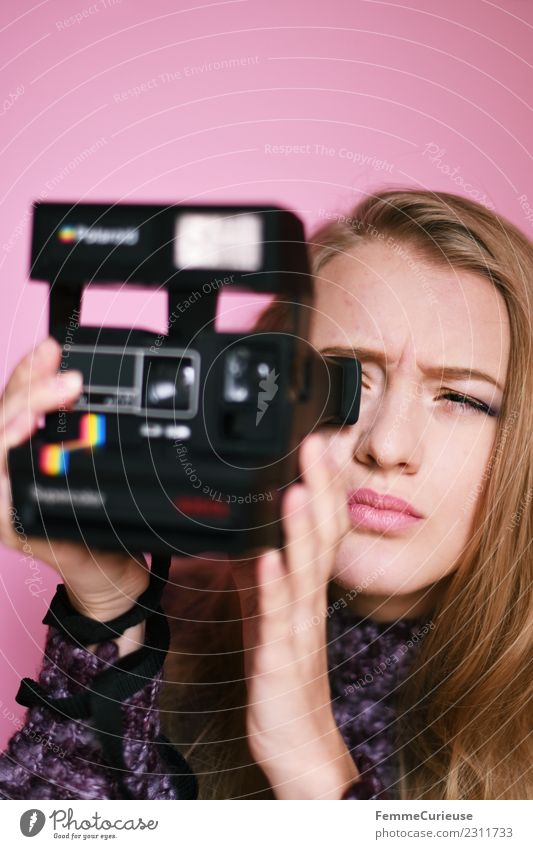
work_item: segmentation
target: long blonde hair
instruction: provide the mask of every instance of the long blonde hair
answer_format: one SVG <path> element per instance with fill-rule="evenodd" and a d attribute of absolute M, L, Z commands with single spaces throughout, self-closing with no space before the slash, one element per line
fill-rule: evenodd
<path fill-rule="evenodd" d="M 504 399 L 493 449 L 478 495 L 469 542 L 432 616 L 435 627 L 425 636 L 409 675 L 397 695 L 400 773 L 398 793 L 402 799 L 512 799 L 533 797 L 531 721 L 532 698 L 533 524 L 533 369 L 530 361 L 533 336 L 533 245 L 516 227 L 481 205 L 453 194 L 406 189 L 384 191 L 366 198 L 349 213 L 325 222 L 309 239 L 316 285 L 328 285 L 319 275 L 330 258 L 376 238 L 399 252 L 409 247 L 434 264 L 470 271 L 489 280 L 504 297 L 510 322 L 511 347 Z M 243 674 L 238 600 L 228 570 L 222 565 L 198 571 L 188 566 L 188 591 L 176 587 L 169 609 L 174 616 L 173 643 L 165 668 L 167 681 L 162 700 L 164 729 L 189 759 L 199 775 L 202 798 L 274 797 L 268 783 L 248 752 L 244 721 L 246 698 Z M 288 330 L 290 296 L 280 293 L 255 324 L 258 330 Z"/>

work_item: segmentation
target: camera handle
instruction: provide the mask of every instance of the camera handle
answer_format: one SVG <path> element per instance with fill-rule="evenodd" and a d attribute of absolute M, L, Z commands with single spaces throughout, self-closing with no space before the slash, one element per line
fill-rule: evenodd
<path fill-rule="evenodd" d="M 168 579 L 171 563 L 171 555 L 160 555 L 152 554 L 151 561 L 151 581 L 154 577 L 165 583 Z M 163 586 L 161 588 L 160 595 L 162 594 Z"/>
<path fill-rule="evenodd" d="M 170 339 L 185 341 L 185 335 L 179 325 L 186 326 L 186 334 L 189 341 L 201 332 L 214 327 L 216 315 L 218 291 L 210 292 L 196 292 L 199 296 L 196 300 L 184 299 L 180 291 L 172 289 L 168 291 L 168 335 Z M 50 285 L 49 314 L 49 332 L 60 344 L 64 343 L 69 326 L 73 320 L 79 321 L 84 285 L 78 281 L 67 281 L 60 280 Z M 183 321 L 179 320 L 183 314 Z"/>
<path fill-rule="evenodd" d="M 49 332 L 63 347 L 69 325 L 74 320 L 79 321 L 83 287 L 80 283 L 60 281 L 50 285 L 49 312 Z"/>
<path fill-rule="evenodd" d="M 198 293 L 199 297 L 195 300 L 191 300 L 192 295 L 184 300 L 183 293 L 177 290 L 172 289 L 168 291 L 168 339 L 179 340 L 188 344 L 201 332 L 208 330 L 214 331 L 217 306 L 217 291 L 207 293 L 195 291 L 193 295 Z M 180 333 L 180 325 L 186 329 L 186 340 L 182 329 Z"/>

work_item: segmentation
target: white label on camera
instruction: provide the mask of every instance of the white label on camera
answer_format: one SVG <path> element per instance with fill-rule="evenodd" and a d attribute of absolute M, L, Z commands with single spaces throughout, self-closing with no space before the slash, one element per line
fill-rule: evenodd
<path fill-rule="evenodd" d="M 175 228 L 174 263 L 177 268 L 194 269 L 234 269 L 238 271 L 250 272 L 260 270 L 262 263 L 262 221 L 259 215 L 252 213 L 225 215 L 218 213 L 185 213 L 177 217 Z"/>
<path fill-rule="evenodd" d="M 30 490 L 30 495 L 33 500 L 43 504 L 55 505 L 56 504 L 71 504 L 75 506 L 92 507 L 100 507 L 106 502 L 106 495 L 101 491 L 65 489 L 47 488 L 39 485 L 35 485 Z"/>

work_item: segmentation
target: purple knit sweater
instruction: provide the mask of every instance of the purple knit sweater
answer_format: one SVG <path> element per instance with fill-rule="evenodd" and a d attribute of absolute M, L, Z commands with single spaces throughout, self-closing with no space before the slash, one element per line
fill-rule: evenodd
<path fill-rule="evenodd" d="M 427 616 L 397 620 L 391 623 L 380 623 L 370 618 L 361 621 L 347 608 L 339 608 L 331 617 L 328 624 L 328 665 L 334 717 L 345 742 L 361 772 L 368 767 L 373 781 L 380 794 L 379 798 L 399 799 L 397 783 L 398 775 L 398 751 L 395 743 L 397 714 L 395 702 L 399 685 L 406 679 L 422 640 L 435 624 Z"/>
<path fill-rule="evenodd" d="M 123 701 L 121 709 L 124 727 L 123 756 L 127 772 L 119 774 L 106 760 L 105 748 L 88 720 L 70 719 L 45 706 L 33 706 L 28 710 L 24 726 L 12 736 L 4 753 L 0 755 L 0 799 L 120 799 L 125 797 L 119 778 L 132 799 L 181 799 L 175 779 L 176 765 L 169 753 L 170 747 L 161 742 L 158 703 L 162 682 L 159 673 L 133 695 Z M 328 651 L 333 710 L 337 724 L 360 770 L 366 769 L 383 798 L 395 798 L 395 762 L 391 731 L 394 718 L 394 689 L 407 672 L 417 646 L 428 626 L 424 619 L 401 620 L 385 625 L 367 619 L 360 623 L 348 609 L 334 610 L 328 621 Z M 49 697 L 59 698 L 83 692 L 99 674 L 118 660 L 118 648 L 112 640 L 100 643 L 94 653 L 77 644 L 50 625 L 47 634 L 43 661 L 38 682 Z"/>

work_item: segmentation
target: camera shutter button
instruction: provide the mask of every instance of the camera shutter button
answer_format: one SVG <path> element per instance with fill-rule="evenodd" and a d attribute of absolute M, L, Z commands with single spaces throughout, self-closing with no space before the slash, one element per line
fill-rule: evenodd
<path fill-rule="evenodd" d="M 190 438 L 191 434 L 191 429 L 186 425 L 167 425 L 165 428 L 165 436 L 169 439 L 186 439 Z"/>
<path fill-rule="evenodd" d="M 163 429 L 162 425 L 155 423 L 143 423 L 140 428 L 140 434 L 145 437 L 152 438 L 157 438 L 163 436 Z"/>

